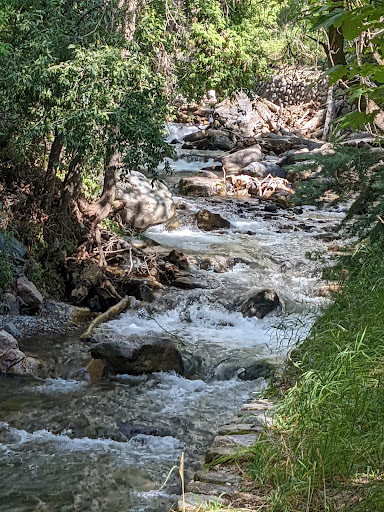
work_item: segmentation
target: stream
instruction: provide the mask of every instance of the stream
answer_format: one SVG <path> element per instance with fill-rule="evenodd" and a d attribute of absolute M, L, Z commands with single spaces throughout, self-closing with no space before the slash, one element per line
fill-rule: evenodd
<path fill-rule="evenodd" d="M 242 404 L 266 390 L 266 382 L 262 377 L 244 381 L 248 369 L 253 363 L 280 363 L 289 349 L 306 335 L 318 310 L 327 300 L 321 296 L 321 269 L 330 258 L 328 248 L 335 236 L 331 229 L 346 215 L 342 208 L 317 209 L 312 207 L 273 210 L 257 199 L 178 197 L 175 185 L 182 176 L 191 176 L 204 167 L 214 165 L 221 153 L 184 150 L 177 144 L 175 160 L 169 159 L 174 174 L 164 178 L 174 194 L 176 203 L 185 205 L 178 209 L 178 226 L 170 231 L 163 225 L 149 228 L 144 235 L 158 245 L 156 249 L 167 253 L 174 249 L 187 255 L 193 277 L 203 287 L 185 290 L 170 287 L 158 294 L 149 312 L 138 305 L 99 329 L 111 334 L 172 333 L 182 340 L 189 379 L 171 372 L 137 377 L 123 375 L 91 386 L 85 371 L 89 345 L 79 342 L 78 333 L 38 336 L 20 341 L 21 349 L 39 356 L 54 366 L 56 377 L 39 381 L 17 377 L 1 377 L 0 385 L 0 510 L 16 512 L 39 511 L 168 512 L 181 489 L 178 479 L 173 476 L 165 483 L 171 468 L 178 465 L 181 453 L 185 452 L 187 480 L 202 466 L 204 454 L 221 426 L 240 410 Z M 274 289 L 280 297 L 282 307 L 262 319 L 244 317 L 235 307 L 238 302 L 263 289 Z M 231 222 L 230 229 L 209 232 L 198 230 L 192 216 L 201 208 L 206 208 Z M 169 126 L 169 140 L 179 139 L 196 128 L 174 124 Z"/>

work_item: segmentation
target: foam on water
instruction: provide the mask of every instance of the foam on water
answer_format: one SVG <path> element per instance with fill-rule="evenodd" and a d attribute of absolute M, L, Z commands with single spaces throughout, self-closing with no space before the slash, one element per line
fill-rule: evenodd
<path fill-rule="evenodd" d="M 44 384 L 32 388 L 34 392 L 38 393 L 53 394 L 70 393 L 74 391 L 77 391 L 87 386 L 87 382 L 83 381 L 73 380 L 68 380 L 60 378 L 46 378 Z"/>
<path fill-rule="evenodd" d="M 167 123 L 165 127 L 167 133 L 166 140 L 168 143 L 176 139 L 178 142 L 182 142 L 185 136 L 192 133 L 199 131 L 205 128 L 204 125 L 197 127 L 196 125 L 190 124 Z"/>
<path fill-rule="evenodd" d="M 6 422 L 0 422 L 0 439 L 4 441 L 0 444 L 3 450 L 16 451 L 23 450 L 25 446 L 28 450 L 37 448 L 37 446 L 43 447 L 46 453 L 52 450 L 56 452 L 59 450 L 65 453 L 90 451 L 97 452 L 113 452 L 119 455 L 124 462 L 128 464 L 133 464 L 144 465 L 147 460 L 159 457 L 162 459 L 174 460 L 180 453 L 183 448 L 183 444 L 175 438 L 170 436 L 158 437 L 140 434 L 136 436 L 127 442 L 121 442 L 110 439 L 93 439 L 88 437 L 80 438 L 73 438 L 66 434 L 55 434 L 45 429 L 29 432 L 25 430 L 10 427 Z"/>

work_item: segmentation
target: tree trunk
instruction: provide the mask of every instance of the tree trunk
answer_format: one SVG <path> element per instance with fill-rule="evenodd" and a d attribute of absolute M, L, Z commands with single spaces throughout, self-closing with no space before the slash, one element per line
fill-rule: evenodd
<path fill-rule="evenodd" d="M 67 210 L 69 204 L 72 199 L 76 199 L 78 194 L 80 190 L 81 182 L 81 168 L 82 168 L 79 156 L 74 156 L 70 162 L 68 171 L 64 181 L 63 190 L 61 197 L 60 204 L 60 210 L 63 212 Z"/>
<path fill-rule="evenodd" d="M 118 7 L 121 11 L 122 15 L 122 24 L 121 28 L 125 41 L 128 43 L 132 41 L 136 28 L 136 24 L 137 16 L 145 0 L 119 0 Z"/>
<path fill-rule="evenodd" d="M 90 204 L 85 204 L 82 201 L 80 205 L 81 211 L 91 220 L 90 229 L 91 234 L 94 235 L 97 227 L 109 214 L 112 210 L 116 193 L 117 171 L 121 161 L 120 153 L 118 151 L 117 143 L 113 143 L 110 147 L 107 156 L 106 166 L 105 168 L 103 190 L 99 200 Z"/>
<path fill-rule="evenodd" d="M 63 146 L 63 137 L 55 131 L 55 136 L 52 144 L 47 167 L 42 198 L 42 205 L 46 210 L 50 210 L 52 203 L 55 190 L 56 172 L 58 164 L 60 160 L 60 156 Z"/>
<path fill-rule="evenodd" d="M 330 66 L 342 65 L 346 65 L 346 59 L 344 51 L 344 38 L 341 27 L 337 28 L 331 25 L 328 32 L 329 46 L 329 54 L 327 55 L 329 62 Z"/>

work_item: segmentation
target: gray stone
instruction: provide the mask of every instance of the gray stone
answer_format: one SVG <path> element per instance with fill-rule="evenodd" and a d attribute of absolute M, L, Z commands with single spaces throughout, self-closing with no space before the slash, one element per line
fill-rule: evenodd
<path fill-rule="evenodd" d="M 196 176 L 192 177 L 186 178 L 181 179 L 178 186 L 180 194 L 187 196 L 200 197 L 209 197 L 218 195 L 220 191 L 220 187 L 219 185 L 221 181 L 219 178 L 208 178 L 200 176 Z"/>
<path fill-rule="evenodd" d="M 233 149 L 234 145 L 230 138 L 225 135 L 214 135 L 201 140 L 196 144 L 197 149 L 202 150 L 219 150 L 228 151 Z"/>
<path fill-rule="evenodd" d="M 229 228 L 231 224 L 227 220 L 222 218 L 219 214 L 215 214 L 206 209 L 202 209 L 194 215 L 197 221 L 198 228 L 208 231 L 214 230 L 216 229 Z"/>
<path fill-rule="evenodd" d="M 237 491 L 237 487 L 230 484 L 224 484 L 212 483 L 197 481 L 192 481 L 187 485 L 187 490 L 195 494 L 202 494 L 209 495 L 220 496 L 224 494 L 232 494 Z"/>
<path fill-rule="evenodd" d="M 4 330 L 0 330 L 0 372 L 5 373 L 14 365 L 25 357 L 24 353 L 19 350 L 18 343 L 14 336 Z"/>
<path fill-rule="evenodd" d="M 246 174 L 253 177 L 264 178 L 270 174 L 271 175 L 277 177 L 286 178 L 286 172 L 278 165 L 273 162 L 264 161 L 262 162 L 253 162 L 240 171 L 241 174 Z"/>
<path fill-rule="evenodd" d="M 207 137 L 206 131 L 202 130 L 200 131 L 194 132 L 189 134 L 185 136 L 183 140 L 186 142 L 196 142 L 201 140 Z"/>
<path fill-rule="evenodd" d="M 224 425 L 219 429 L 219 435 L 247 434 L 256 434 L 261 432 L 265 429 L 257 422 L 252 423 L 236 423 Z"/>
<path fill-rule="evenodd" d="M 230 468 L 225 468 L 219 469 L 213 468 L 210 470 L 205 470 L 197 471 L 194 477 L 195 481 L 200 481 L 209 483 L 224 484 L 231 484 L 236 486 L 240 484 L 241 477 L 237 474 Z"/>
<path fill-rule="evenodd" d="M 7 253 L 15 256 L 19 258 L 23 258 L 27 253 L 27 248 L 20 242 L 13 237 L 7 234 L 0 233 L 0 251 L 3 251 Z"/>
<path fill-rule="evenodd" d="M 193 278 L 189 276 L 177 276 L 173 281 L 172 279 L 171 285 L 178 288 L 186 290 L 202 288 L 207 288 L 207 284 L 205 283 L 200 279 L 198 280 Z"/>
<path fill-rule="evenodd" d="M 225 156 L 221 158 L 222 163 L 228 175 L 232 174 L 236 174 L 240 173 L 240 171 L 251 163 L 260 161 L 263 157 L 263 155 L 260 146 L 257 144 L 230 154 Z"/>
<path fill-rule="evenodd" d="M 227 99 L 215 106 L 214 117 L 224 128 L 237 132 L 244 137 L 252 137 L 265 125 L 265 121 L 258 111 L 254 109 L 251 99 L 244 93 L 240 93 L 234 100 Z"/>
<path fill-rule="evenodd" d="M 3 327 L 5 331 L 6 331 L 14 337 L 17 338 L 21 338 L 22 336 L 21 332 L 20 332 L 12 322 L 6 322 Z"/>
<path fill-rule="evenodd" d="M 263 290 L 248 298 L 240 304 L 239 309 L 243 315 L 247 317 L 251 317 L 255 316 L 260 319 L 264 318 L 267 314 L 271 312 L 280 306 L 280 300 L 277 294 L 274 290 Z"/>
<path fill-rule="evenodd" d="M 17 279 L 17 287 L 19 296 L 28 307 L 33 308 L 39 307 L 43 302 L 43 297 L 41 293 L 37 289 L 35 285 L 24 276 Z"/>
<path fill-rule="evenodd" d="M 6 305 L 7 312 L 11 315 L 18 315 L 20 312 L 20 305 L 19 301 L 17 297 L 11 293 L 5 293 L 3 298 Z"/>
<path fill-rule="evenodd" d="M 119 182 L 117 189 L 119 198 L 126 202 L 126 207 L 119 212 L 123 223 L 138 232 L 141 232 L 152 226 L 166 222 L 175 215 L 176 209 L 170 192 L 166 186 L 159 181 L 153 181 L 147 178 L 140 172 L 132 171 L 123 182 Z"/>
<path fill-rule="evenodd" d="M 196 175 L 196 176 L 213 179 L 218 180 L 219 177 L 214 172 L 207 170 L 200 170 Z"/>
<path fill-rule="evenodd" d="M 206 454 L 205 459 L 205 463 L 210 463 L 221 458 L 232 457 L 252 446 L 256 443 L 259 438 L 259 434 L 236 434 L 232 435 L 220 435 L 216 437 L 211 447 Z"/>
<path fill-rule="evenodd" d="M 252 363 L 241 371 L 237 375 L 239 379 L 244 381 L 255 380 L 259 378 L 269 379 L 274 376 L 275 370 L 275 366 L 268 362 L 258 361 Z"/>
<path fill-rule="evenodd" d="M 235 449 L 248 447 L 253 446 L 258 439 L 259 436 L 253 433 L 249 434 L 242 434 L 220 435 L 216 436 L 212 445 L 212 448 L 230 447 Z"/>
<path fill-rule="evenodd" d="M 115 373 L 135 375 L 163 371 L 175 371 L 181 375 L 184 370 L 183 362 L 180 353 L 169 338 L 153 335 L 147 335 L 144 337 L 100 334 L 93 338 L 99 342 L 91 347 L 92 358 L 105 360 L 110 366 Z"/>

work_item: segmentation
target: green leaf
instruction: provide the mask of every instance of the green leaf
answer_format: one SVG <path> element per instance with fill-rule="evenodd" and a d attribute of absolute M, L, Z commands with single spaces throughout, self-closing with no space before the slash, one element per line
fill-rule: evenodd
<path fill-rule="evenodd" d="M 367 114 L 363 112 L 353 112 L 346 115 L 338 119 L 340 127 L 345 128 L 358 129 L 366 124 L 371 123 L 375 120 L 374 119 L 379 112 L 378 109 L 377 111 Z"/>

